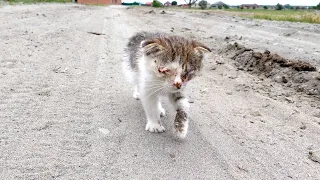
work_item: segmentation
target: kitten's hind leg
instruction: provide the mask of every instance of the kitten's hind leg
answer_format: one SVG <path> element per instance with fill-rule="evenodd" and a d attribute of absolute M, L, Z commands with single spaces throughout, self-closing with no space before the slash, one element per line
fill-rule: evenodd
<path fill-rule="evenodd" d="M 138 97 L 140 97 L 139 90 L 138 86 L 135 86 L 134 90 L 133 97 L 134 98 L 137 100 L 141 99 Z"/>

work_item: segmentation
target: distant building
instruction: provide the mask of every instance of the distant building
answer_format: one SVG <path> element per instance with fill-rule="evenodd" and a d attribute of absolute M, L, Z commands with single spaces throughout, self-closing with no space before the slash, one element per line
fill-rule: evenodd
<path fill-rule="evenodd" d="M 242 7 L 248 9 L 258 8 L 259 6 L 256 4 L 243 4 L 239 7 Z"/>
<path fill-rule="evenodd" d="M 218 7 L 220 4 L 223 8 L 226 4 L 228 7 L 228 5 L 221 1 L 217 1 L 219 2 L 214 3 L 209 7 L 214 8 L 218 8 Z"/>
<path fill-rule="evenodd" d="M 188 4 L 182 4 L 178 5 L 178 7 L 187 8 L 188 8 Z"/>
<path fill-rule="evenodd" d="M 152 2 L 145 2 L 147 3 L 143 4 L 143 6 L 152 6 Z"/>
<path fill-rule="evenodd" d="M 76 2 L 80 4 L 100 4 L 113 5 L 111 4 L 117 5 L 121 5 L 122 1 L 123 0 L 77 0 Z"/>
<path fill-rule="evenodd" d="M 164 3 L 164 6 L 167 7 L 171 6 L 171 3 L 168 1 Z"/>

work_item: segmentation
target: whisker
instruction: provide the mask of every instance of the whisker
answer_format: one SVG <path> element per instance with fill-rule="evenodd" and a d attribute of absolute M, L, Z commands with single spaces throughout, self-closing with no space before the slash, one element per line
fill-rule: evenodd
<path fill-rule="evenodd" d="M 146 97 L 147 98 L 154 94 L 155 93 L 160 91 L 165 87 L 162 87 L 158 89 L 153 92 Z"/>

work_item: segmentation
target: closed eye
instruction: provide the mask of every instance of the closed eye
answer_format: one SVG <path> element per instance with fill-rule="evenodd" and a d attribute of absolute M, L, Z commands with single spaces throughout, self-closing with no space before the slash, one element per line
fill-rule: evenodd
<path fill-rule="evenodd" d="M 190 80 L 193 76 L 195 73 L 195 72 L 196 71 L 192 70 L 188 72 L 185 72 L 182 76 L 181 75 L 182 79 L 186 80 Z"/>
<path fill-rule="evenodd" d="M 160 68 L 157 70 L 161 73 L 166 74 L 170 74 L 171 72 L 171 70 L 164 68 Z"/>

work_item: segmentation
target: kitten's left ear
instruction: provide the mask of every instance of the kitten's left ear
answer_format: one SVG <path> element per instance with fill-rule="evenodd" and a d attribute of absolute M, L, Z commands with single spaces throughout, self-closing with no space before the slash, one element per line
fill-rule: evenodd
<path fill-rule="evenodd" d="M 212 52 L 210 48 L 203 44 L 198 42 L 194 42 L 194 49 L 197 50 L 201 51 L 205 53 Z"/>

